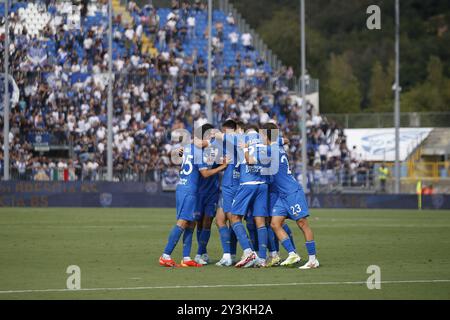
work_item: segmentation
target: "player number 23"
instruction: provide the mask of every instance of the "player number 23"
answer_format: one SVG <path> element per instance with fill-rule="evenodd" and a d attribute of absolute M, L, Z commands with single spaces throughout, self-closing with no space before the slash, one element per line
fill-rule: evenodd
<path fill-rule="evenodd" d="M 290 209 L 293 215 L 295 215 L 301 212 L 301 208 L 299 204 L 297 204 L 295 205 L 290 207 Z"/>

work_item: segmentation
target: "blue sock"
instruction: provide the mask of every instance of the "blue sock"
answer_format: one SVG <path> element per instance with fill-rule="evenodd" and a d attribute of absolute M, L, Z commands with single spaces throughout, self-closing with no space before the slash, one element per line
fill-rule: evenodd
<path fill-rule="evenodd" d="M 316 253 L 315 241 L 313 240 L 309 241 L 306 241 L 305 244 L 308 254 L 308 255 L 312 256 L 310 255 L 315 255 Z"/>
<path fill-rule="evenodd" d="M 186 228 L 183 235 L 183 258 L 186 257 L 190 257 L 191 250 L 192 246 L 193 230 L 192 228 Z"/>
<path fill-rule="evenodd" d="M 207 229 L 202 229 L 200 234 L 198 250 L 197 254 L 201 255 L 207 253 L 207 245 L 209 241 L 211 232 L 211 230 Z"/>
<path fill-rule="evenodd" d="M 164 250 L 164 254 L 171 255 L 181 236 L 184 230 L 184 229 L 177 225 L 175 225 L 169 235 L 168 242 Z"/>
<path fill-rule="evenodd" d="M 239 242 L 243 250 L 250 249 L 251 249 L 251 247 L 250 242 L 242 222 L 237 222 L 232 225 L 233 231 L 234 231 Z"/>
<path fill-rule="evenodd" d="M 237 238 L 235 233 L 232 227 L 229 227 L 230 233 L 230 254 L 232 255 L 236 255 L 237 249 Z"/>
<path fill-rule="evenodd" d="M 278 240 L 273 230 L 270 226 L 265 226 L 267 227 L 268 237 L 268 246 L 269 252 L 277 252 L 279 251 L 279 247 Z"/>
<path fill-rule="evenodd" d="M 285 248 L 288 253 L 296 251 L 289 237 L 287 237 L 281 241 L 282 246 Z"/>
<path fill-rule="evenodd" d="M 224 255 L 226 253 L 230 253 L 230 249 L 231 239 L 230 230 L 228 226 L 224 226 L 219 228 L 219 232 L 222 246 Z"/>
<path fill-rule="evenodd" d="M 288 235 L 295 250 L 296 248 L 292 232 L 288 225 L 285 223 L 286 224 L 282 224 L 284 225 L 282 226 L 284 230 Z"/>
<path fill-rule="evenodd" d="M 259 248 L 258 254 L 259 258 L 266 259 L 267 257 L 268 234 L 268 233 L 266 225 L 257 229 L 258 241 L 258 250 Z"/>
<path fill-rule="evenodd" d="M 196 236 L 197 242 L 198 247 L 200 247 L 200 241 L 201 233 L 202 229 L 197 226 L 196 232 Z"/>
<path fill-rule="evenodd" d="M 246 226 L 248 231 L 250 242 L 251 240 L 251 246 L 252 250 L 256 250 L 257 247 L 258 249 L 258 241 L 256 227 L 254 223 L 248 223 L 247 221 Z"/>

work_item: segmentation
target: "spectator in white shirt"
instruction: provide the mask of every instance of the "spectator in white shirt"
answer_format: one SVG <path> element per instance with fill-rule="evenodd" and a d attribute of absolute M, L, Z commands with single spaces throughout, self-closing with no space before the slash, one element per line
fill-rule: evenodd
<path fill-rule="evenodd" d="M 252 43 L 252 37 L 250 33 L 244 33 L 243 35 L 242 33 L 241 40 L 243 45 L 246 50 L 249 51 L 253 50 Z"/>
<path fill-rule="evenodd" d="M 235 52 L 237 49 L 238 44 L 239 40 L 239 37 L 238 33 L 234 32 L 231 32 L 228 36 L 231 43 L 232 48 Z"/>
<path fill-rule="evenodd" d="M 318 148 L 319 153 L 320 157 L 321 165 L 324 166 L 327 160 L 327 156 L 329 149 L 328 145 L 324 144 L 326 143 L 321 143 Z"/>
<path fill-rule="evenodd" d="M 179 67 L 176 65 L 174 65 L 169 67 L 169 73 L 173 78 L 177 78 L 178 77 Z"/>
<path fill-rule="evenodd" d="M 195 102 L 196 103 L 191 104 L 190 110 L 191 108 L 191 114 L 193 117 L 197 116 L 200 112 L 201 107 L 199 103 Z"/>
<path fill-rule="evenodd" d="M 229 13 L 229 14 L 226 19 L 226 20 L 229 25 L 233 25 L 234 27 L 235 23 L 235 20 L 232 14 L 233 13 Z"/>
<path fill-rule="evenodd" d="M 191 16 L 187 18 L 188 32 L 188 36 L 191 40 L 192 39 L 196 38 L 195 25 L 196 27 L 196 21 L 195 17 Z"/>

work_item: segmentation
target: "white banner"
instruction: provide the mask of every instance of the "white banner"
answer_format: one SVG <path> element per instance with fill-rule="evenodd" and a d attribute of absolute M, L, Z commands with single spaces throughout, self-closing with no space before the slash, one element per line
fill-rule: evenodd
<path fill-rule="evenodd" d="M 347 137 L 347 146 L 351 151 L 355 145 L 357 150 L 363 160 L 372 161 L 395 161 L 395 128 L 385 128 L 383 129 L 345 129 L 344 132 Z M 433 128 L 400 128 L 400 150 L 399 154 L 400 161 L 405 161 L 412 151 L 427 138 L 432 129 Z"/>

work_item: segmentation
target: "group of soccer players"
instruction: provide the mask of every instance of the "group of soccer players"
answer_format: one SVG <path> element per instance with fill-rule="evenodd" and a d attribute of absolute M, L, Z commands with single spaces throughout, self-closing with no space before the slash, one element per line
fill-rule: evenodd
<path fill-rule="evenodd" d="M 223 123 L 220 131 L 209 124 L 205 124 L 194 131 L 194 138 L 177 150 L 177 154 L 182 158 L 179 182 L 176 191 L 176 203 L 177 221 L 170 234 L 163 254 L 159 260 L 160 265 L 168 267 L 200 267 L 209 263 L 207 249 L 214 217 L 218 228 L 224 256 L 215 265 L 220 266 L 252 267 L 293 266 L 300 262 L 292 236 L 292 232 L 285 222 L 287 218 L 295 221 L 305 237 L 305 245 L 309 256 L 308 261 L 299 269 L 310 269 L 319 267 L 313 234 L 308 222 L 309 210 L 302 187 L 292 175 L 289 167 L 288 158 L 283 146 L 289 142 L 282 138 L 275 123 L 269 122 L 258 128 L 252 125 L 246 126 L 241 122 L 229 119 Z M 170 255 L 183 235 L 183 258 L 180 264 L 176 263 Z M 195 258 L 191 259 L 192 236 L 196 227 L 198 249 Z M 282 262 L 279 254 L 279 242 L 288 253 L 288 257 Z M 242 248 L 243 254 L 240 260 L 236 261 L 237 242 Z"/>

